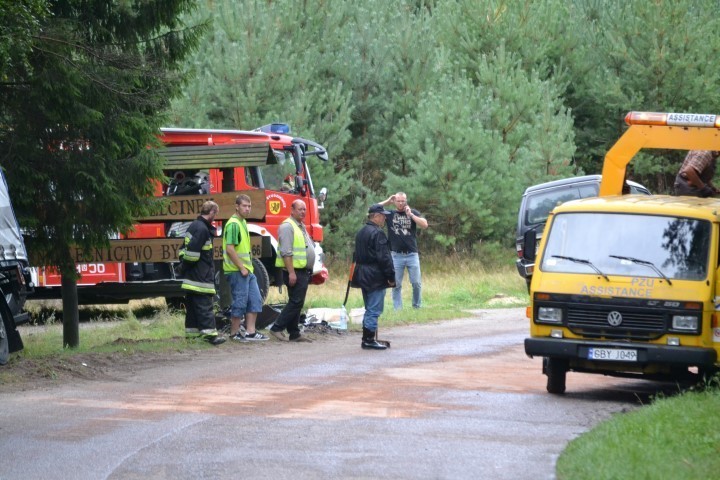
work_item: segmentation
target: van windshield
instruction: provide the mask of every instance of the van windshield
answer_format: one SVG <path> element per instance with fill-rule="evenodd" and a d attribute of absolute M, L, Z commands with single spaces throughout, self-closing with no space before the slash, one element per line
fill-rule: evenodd
<path fill-rule="evenodd" d="M 593 197 L 598 195 L 599 188 L 598 184 L 587 184 L 582 186 L 572 185 L 565 188 L 554 189 L 544 192 L 538 192 L 528 197 L 525 224 L 529 226 L 545 222 L 553 208 L 568 201 L 582 198 Z"/>
<path fill-rule="evenodd" d="M 704 280 L 707 276 L 711 227 L 710 221 L 676 217 L 637 215 L 613 213 L 562 213 L 554 218 L 547 240 L 540 270 L 547 272 L 582 273 L 595 274 L 587 265 L 562 259 L 557 257 L 570 257 L 586 260 L 607 275 L 654 277 L 660 278 L 664 275 L 671 279 L 694 280 Z"/>

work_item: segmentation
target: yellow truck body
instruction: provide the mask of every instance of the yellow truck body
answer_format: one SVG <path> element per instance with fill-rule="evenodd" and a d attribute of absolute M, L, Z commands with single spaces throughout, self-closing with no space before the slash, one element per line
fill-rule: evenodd
<path fill-rule="evenodd" d="M 524 341 L 527 355 L 543 357 L 543 371 L 548 377 L 547 390 L 551 393 L 564 393 L 567 371 L 663 379 L 695 379 L 717 370 L 720 348 L 720 199 L 670 196 L 621 195 L 627 164 L 638 151 L 644 148 L 695 150 L 720 150 L 720 120 L 714 115 L 633 112 L 626 117 L 630 127 L 606 155 L 599 197 L 568 202 L 555 208 L 548 219 L 535 261 L 530 289 L 530 337 Z"/>

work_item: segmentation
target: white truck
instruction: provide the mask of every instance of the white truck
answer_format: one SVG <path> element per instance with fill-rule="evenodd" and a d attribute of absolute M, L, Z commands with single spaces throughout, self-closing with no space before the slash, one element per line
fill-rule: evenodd
<path fill-rule="evenodd" d="M 28 315 L 23 309 L 28 294 L 32 292 L 32 287 L 27 253 L 11 202 L 4 174 L 0 168 L 0 292 L 0 314 L 2 321 L 0 321 L 0 365 L 6 364 L 10 353 L 22 350 L 23 344 L 16 327 L 28 321 Z"/>

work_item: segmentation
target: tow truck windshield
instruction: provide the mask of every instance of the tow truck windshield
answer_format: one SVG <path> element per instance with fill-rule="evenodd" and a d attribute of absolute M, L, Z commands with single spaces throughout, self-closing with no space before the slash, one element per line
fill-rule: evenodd
<path fill-rule="evenodd" d="M 686 280 L 703 280 L 707 277 L 711 227 L 710 221 L 676 217 L 636 215 L 616 213 L 572 213 L 557 214 L 549 233 L 542 261 L 542 270 L 546 272 L 580 273 L 593 274 L 586 265 L 591 264 L 605 275 L 638 276 Z M 581 263 L 565 260 L 569 258 L 580 258 L 587 261 Z"/>

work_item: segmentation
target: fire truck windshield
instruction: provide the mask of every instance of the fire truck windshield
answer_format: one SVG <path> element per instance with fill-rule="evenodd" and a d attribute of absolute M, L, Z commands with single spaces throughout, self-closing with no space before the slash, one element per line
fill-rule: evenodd
<path fill-rule="evenodd" d="M 296 186 L 297 181 L 296 176 L 296 165 L 292 151 L 273 150 L 277 160 L 276 164 L 265 165 L 260 168 L 260 174 L 262 177 L 265 188 L 272 190 L 297 193 Z"/>

